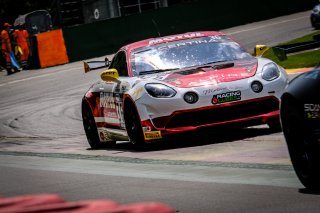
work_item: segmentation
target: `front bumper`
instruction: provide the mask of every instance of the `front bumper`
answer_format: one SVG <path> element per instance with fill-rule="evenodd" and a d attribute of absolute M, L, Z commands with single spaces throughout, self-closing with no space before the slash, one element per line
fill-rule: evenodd
<path fill-rule="evenodd" d="M 243 101 L 221 104 L 216 106 L 212 106 L 189 110 L 184 110 L 176 111 L 170 115 L 156 118 L 142 122 L 145 130 L 160 131 L 162 137 L 169 135 L 198 130 L 203 128 L 234 125 L 243 126 L 250 126 L 264 124 L 270 122 L 279 121 L 279 100 L 273 96 L 266 97 Z"/>

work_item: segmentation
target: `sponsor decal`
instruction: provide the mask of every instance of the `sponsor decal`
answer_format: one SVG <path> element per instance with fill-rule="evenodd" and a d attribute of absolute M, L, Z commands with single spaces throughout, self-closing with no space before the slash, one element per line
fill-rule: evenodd
<path fill-rule="evenodd" d="M 103 142 L 114 141 L 114 134 L 108 131 L 106 128 L 102 127 L 103 128 L 98 128 L 99 138 L 100 138 L 100 142 Z"/>
<path fill-rule="evenodd" d="M 241 92 L 239 89 L 238 91 L 234 91 L 218 94 L 214 95 L 212 99 L 212 104 L 218 104 L 223 103 L 236 101 L 241 100 Z"/>
<path fill-rule="evenodd" d="M 304 111 L 309 112 L 307 111 L 314 112 L 319 112 L 320 110 L 320 104 L 304 104 Z"/>
<path fill-rule="evenodd" d="M 161 131 L 151 131 L 149 132 L 144 132 L 144 137 L 146 141 L 149 140 L 160 139 L 162 138 L 161 133 Z"/>
<path fill-rule="evenodd" d="M 306 113 L 307 119 L 314 120 L 320 120 L 320 112 L 308 112 Z"/>
<path fill-rule="evenodd" d="M 101 111 L 102 111 L 105 118 L 105 121 L 108 123 L 120 124 L 124 123 L 123 115 L 122 102 L 122 98 L 120 94 L 118 93 L 105 92 L 101 92 L 100 95 L 100 103 Z"/>
<path fill-rule="evenodd" d="M 320 120 L 320 104 L 304 104 L 304 110 L 306 114 L 306 118 L 312 120 Z"/>
<path fill-rule="evenodd" d="M 223 36 L 211 36 L 209 37 L 201 38 L 201 41 L 200 39 L 192 40 L 187 40 L 182 42 L 176 43 L 172 43 L 174 44 L 169 43 L 166 45 L 159 47 L 158 50 L 163 51 L 167 50 L 168 49 L 177 48 L 183 46 L 193 45 L 196 44 L 210 43 L 214 43 L 228 41 L 230 40 L 227 37 Z"/>
<path fill-rule="evenodd" d="M 115 102 L 114 94 L 110 92 L 101 92 L 100 95 L 100 107 L 108 108 L 112 109 L 116 109 Z"/>
<path fill-rule="evenodd" d="M 149 41 L 149 45 L 161 43 L 165 42 L 172 41 L 180 39 L 183 39 L 192 38 L 204 36 L 204 34 L 200 33 L 188 33 L 190 34 L 185 34 L 173 36 L 170 36 L 162 38 L 154 39 Z"/>
<path fill-rule="evenodd" d="M 101 143 L 102 142 L 110 141 L 111 140 L 110 136 L 107 131 L 101 128 L 98 128 L 98 130 Z"/>
<path fill-rule="evenodd" d="M 209 89 L 203 90 L 203 94 L 206 95 L 211 94 L 216 92 L 220 92 L 226 89 L 227 88 L 217 88 L 213 89 Z"/>
<path fill-rule="evenodd" d="M 223 38 L 228 40 L 230 40 L 225 37 L 227 36 L 210 36 L 209 39 L 210 37 L 209 43 L 212 42 L 218 42 L 222 40 L 223 40 Z"/>

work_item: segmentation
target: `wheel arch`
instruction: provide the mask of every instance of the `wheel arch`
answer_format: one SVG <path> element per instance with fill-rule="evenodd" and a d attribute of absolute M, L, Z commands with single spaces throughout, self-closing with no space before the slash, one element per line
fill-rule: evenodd
<path fill-rule="evenodd" d="M 82 99 L 82 111 L 85 104 L 87 104 L 91 110 L 91 113 L 92 111 L 94 117 L 99 117 L 101 113 L 99 108 L 100 98 L 99 93 L 91 92 L 93 91 L 88 91 L 84 96 Z"/>
<path fill-rule="evenodd" d="M 132 98 L 130 96 L 126 96 L 123 101 L 123 108 L 125 124 L 127 133 L 131 143 L 138 147 L 145 143 L 143 134 L 141 117 L 140 116 L 136 105 Z"/>
<path fill-rule="evenodd" d="M 124 97 L 123 104 L 123 109 L 124 115 L 124 119 L 127 119 L 125 118 L 126 116 L 126 109 L 129 107 L 134 107 L 137 112 L 138 112 L 136 105 L 133 100 L 129 95 L 127 95 Z M 138 114 L 139 116 L 139 113 Z"/>
<path fill-rule="evenodd" d="M 85 106 L 85 105 L 89 106 L 89 107 L 91 110 L 92 112 L 92 108 L 89 102 L 86 97 L 83 97 L 82 99 L 81 106 L 82 114 Z"/>

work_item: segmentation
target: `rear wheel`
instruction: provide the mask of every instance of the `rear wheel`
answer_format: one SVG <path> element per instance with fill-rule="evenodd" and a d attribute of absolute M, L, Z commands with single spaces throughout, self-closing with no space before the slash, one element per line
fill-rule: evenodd
<path fill-rule="evenodd" d="M 320 153 L 316 145 L 316 141 L 313 140 L 310 134 L 308 134 L 305 126 L 303 118 L 297 107 L 295 107 L 294 103 L 286 103 L 281 108 L 281 118 L 282 122 L 283 130 L 286 140 L 291 160 L 295 171 L 299 179 L 304 186 L 309 189 L 318 190 L 320 189 L 320 164 L 319 157 Z"/>
<path fill-rule="evenodd" d="M 82 105 L 82 112 L 83 124 L 84 128 L 87 138 L 89 144 L 93 149 L 100 148 L 101 148 L 101 145 L 100 140 L 98 134 L 97 128 L 95 122 L 91 109 L 87 103 L 85 101 Z"/>
<path fill-rule="evenodd" d="M 136 146 L 140 146 L 144 144 L 144 138 L 140 120 L 140 118 L 137 111 L 135 107 L 132 103 L 128 103 L 128 104 L 125 109 L 124 117 L 125 121 L 126 129 L 131 143 Z"/>

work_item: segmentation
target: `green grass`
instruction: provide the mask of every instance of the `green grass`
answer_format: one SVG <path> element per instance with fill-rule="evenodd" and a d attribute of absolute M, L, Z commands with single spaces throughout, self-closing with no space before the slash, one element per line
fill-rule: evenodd
<path fill-rule="evenodd" d="M 266 51 L 263 55 L 263 57 L 268 58 L 272 60 L 281 66 L 287 69 L 290 68 L 298 68 L 309 67 L 313 67 L 319 64 L 320 62 L 320 50 L 312 50 L 307 52 L 303 52 L 292 55 L 288 55 L 287 57 L 288 59 L 284 61 L 279 61 L 277 57 L 276 57 L 273 52 L 271 47 L 270 49 Z M 300 38 L 295 39 L 288 42 L 279 44 L 280 45 L 293 44 L 302 42 L 313 41 L 313 36 L 316 35 L 320 34 L 320 31 L 318 31 Z"/>

